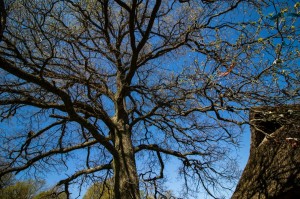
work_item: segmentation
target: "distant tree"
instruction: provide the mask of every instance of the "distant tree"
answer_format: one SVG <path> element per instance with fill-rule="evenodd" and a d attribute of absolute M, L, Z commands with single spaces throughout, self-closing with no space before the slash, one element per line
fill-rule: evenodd
<path fill-rule="evenodd" d="M 83 199 L 113 199 L 113 185 L 111 181 L 109 181 L 104 183 L 102 182 L 97 182 L 92 185 L 87 191 L 84 196 Z"/>
<path fill-rule="evenodd" d="M 6 174 L 0 177 L 0 190 L 6 187 L 15 183 L 15 178 L 14 174 L 10 173 L 9 173 L 7 174 Z M 0 170 L 3 166 L 4 165 L 6 164 L 4 162 L 1 158 L 0 161 Z"/>
<path fill-rule="evenodd" d="M 39 193 L 32 198 L 34 199 L 67 199 L 67 197 L 66 193 L 53 189 L 45 191 Z"/>
<path fill-rule="evenodd" d="M 92 185 L 87 191 L 84 196 L 83 199 L 112 199 L 113 197 L 113 183 L 110 179 L 109 181 L 105 181 L 105 185 L 103 182 L 97 182 Z M 140 191 L 141 199 L 151 199 L 160 198 L 171 199 L 173 195 L 172 192 L 173 191 L 165 191 L 164 193 L 158 192 L 154 192 L 155 195 L 153 195 L 153 193 L 146 192 L 142 190 Z"/>
<path fill-rule="evenodd" d="M 10 173 L 9 173 L 7 174 L 6 174 L 0 178 L 0 189 L 2 189 L 8 186 L 13 184 L 15 182 L 14 177 L 14 175 Z"/>
<path fill-rule="evenodd" d="M 4 181 L 5 185 L 5 186 L 1 187 L 0 190 L 0 199 L 65 199 L 67 198 L 66 194 L 62 191 L 59 191 L 55 189 L 51 189 L 46 191 L 41 191 L 44 187 L 44 181 L 35 180 L 19 181 L 9 179 L 9 181 Z"/>
<path fill-rule="evenodd" d="M 44 184 L 38 181 L 28 180 L 30 181 L 19 181 L 12 185 L 7 186 L 2 189 L 0 189 L 0 199 L 32 199 L 37 193 L 40 189 L 42 186 Z"/>
<path fill-rule="evenodd" d="M 186 193 L 194 193 L 200 190 L 215 198 L 217 188 L 229 189 L 239 173 L 230 150 L 238 145 L 241 125 L 248 123 L 248 109 L 257 105 L 272 105 L 299 102 L 300 93 L 299 44 L 299 4 L 295 1 L 273 0 L 119 0 L 0 0 L 0 118 L 5 130 L 0 135 L 0 157 L 6 160 L 0 171 L 0 177 L 12 173 L 46 173 L 70 168 L 63 179 L 58 180 L 57 185 L 63 187 L 66 194 L 70 195 L 69 184 L 83 185 L 91 179 L 97 181 L 111 175 L 114 183 L 114 199 L 140 199 L 140 189 L 163 192 L 157 188 L 165 181 L 168 160 L 176 159 L 179 164 L 178 172 L 182 177 Z"/>

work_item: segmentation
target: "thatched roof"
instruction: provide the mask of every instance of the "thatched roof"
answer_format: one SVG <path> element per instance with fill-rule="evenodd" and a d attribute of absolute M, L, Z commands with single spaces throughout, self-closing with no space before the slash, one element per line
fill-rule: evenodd
<path fill-rule="evenodd" d="M 251 135 L 250 157 L 235 191 L 231 199 L 286 199 L 300 198 L 300 105 L 289 105 L 291 106 L 269 107 L 256 107 L 251 109 L 250 113 Z"/>

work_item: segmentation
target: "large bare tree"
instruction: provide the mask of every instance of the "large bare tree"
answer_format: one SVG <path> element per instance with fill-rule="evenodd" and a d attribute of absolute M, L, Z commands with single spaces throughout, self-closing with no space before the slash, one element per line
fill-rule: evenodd
<path fill-rule="evenodd" d="M 299 3 L 292 1 L 267 0 L 263 1 L 251 0 L 185 0 L 37 0 L 31 1 L 23 0 L 1 1 L 0 86 L 0 117 L 2 124 L 0 139 L 0 157 L 6 161 L 1 167 L 0 177 L 9 173 L 25 173 L 34 174 L 52 171 L 62 172 L 68 168 L 65 179 L 58 181 L 56 186 L 64 186 L 66 194 L 70 194 L 69 185 L 96 180 L 114 179 L 114 199 L 139 199 L 141 189 L 151 192 L 156 198 L 163 192 L 160 188 L 166 174 L 166 161 L 177 159 L 182 163 L 178 170 L 184 179 L 186 190 L 201 188 L 214 197 L 216 186 L 224 187 L 224 180 L 231 181 L 237 176 L 237 166 L 231 163 L 230 149 L 238 144 L 240 131 L 237 127 L 247 124 L 247 112 L 252 105 L 272 105 L 299 102 L 300 88 L 299 53 Z"/>

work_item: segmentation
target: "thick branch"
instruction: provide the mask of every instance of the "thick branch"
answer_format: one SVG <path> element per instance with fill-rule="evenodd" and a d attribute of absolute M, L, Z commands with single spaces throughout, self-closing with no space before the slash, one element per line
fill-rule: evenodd
<path fill-rule="evenodd" d="M 6 169 L 1 172 L 0 176 L 2 176 L 8 173 L 15 172 L 19 172 L 24 170 L 28 168 L 34 164 L 35 163 L 43 159 L 44 158 L 59 154 L 65 154 L 75 150 L 84 148 L 90 146 L 91 146 L 97 143 L 97 140 L 92 140 L 80 144 L 65 148 L 57 148 L 41 154 L 29 160 L 22 166 L 17 167 L 13 167 Z"/>
<path fill-rule="evenodd" d="M 4 0 L 0 0 L 0 43 L 2 40 L 3 34 L 6 24 L 7 12 L 6 12 Z"/>
<path fill-rule="evenodd" d="M 202 153 L 197 151 L 193 151 L 184 153 L 181 153 L 181 152 L 169 149 L 164 149 L 155 144 L 147 145 L 142 144 L 142 145 L 137 146 L 135 149 L 135 153 L 136 153 L 143 150 L 149 150 L 163 153 L 177 157 L 185 159 L 190 155 L 195 155 L 206 156 L 211 154 L 209 153 Z"/>
<path fill-rule="evenodd" d="M 67 178 L 58 182 L 56 186 L 58 186 L 68 184 L 75 179 L 83 175 L 85 175 L 89 174 L 103 170 L 110 170 L 112 169 L 112 165 L 110 164 L 106 164 L 104 165 L 96 166 L 96 167 L 83 170 L 79 171 Z"/>

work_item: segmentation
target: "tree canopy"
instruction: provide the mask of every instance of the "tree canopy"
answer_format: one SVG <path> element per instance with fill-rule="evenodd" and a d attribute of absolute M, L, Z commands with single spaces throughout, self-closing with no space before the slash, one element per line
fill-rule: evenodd
<path fill-rule="evenodd" d="M 229 1 L 213 0 L 33 0 L 0 0 L 0 118 L 1 122 L 0 137 L 0 158 L 5 160 L 0 166 L 0 177 L 12 173 L 44 175 L 50 172 L 67 171 L 57 183 L 58 187 L 63 187 L 67 197 L 71 194 L 70 185 L 113 179 L 114 199 L 140 199 L 140 189 L 158 197 L 167 173 L 168 166 L 167 161 L 176 159 L 179 163 L 178 172 L 183 180 L 187 195 L 201 190 L 212 197 L 217 197 L 219 188 L 227 188 L 239 175 L 237 166 L 233 160 L 232 149 L 237 146 L 242 129 L 248 122 L 248 111 L 251 106 L 290 104 L 299 103 L 300 90 L 299 47 L 299 2 L 279 0 L 233 0 Z"/>

